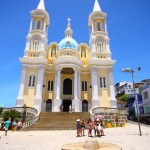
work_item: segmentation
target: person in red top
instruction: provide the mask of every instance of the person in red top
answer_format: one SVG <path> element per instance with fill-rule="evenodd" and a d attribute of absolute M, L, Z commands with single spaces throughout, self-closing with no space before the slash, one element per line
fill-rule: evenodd
<path fill-rule="evenodd" d="M 92 134 L 93 124 L 90 118 L 87 123 L 88 123 L 88 130 L 89 128 L 88 135 L 89 137 L 93 137 Z"/>

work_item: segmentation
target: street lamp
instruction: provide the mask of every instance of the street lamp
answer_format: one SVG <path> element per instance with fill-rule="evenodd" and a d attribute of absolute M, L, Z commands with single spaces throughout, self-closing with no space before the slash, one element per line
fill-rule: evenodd
<path fill-rule="evenodd" d="M 135 107 L 137 115 L 138 122 L 139 130 L 140 137 L 141 136 L 142 136 L 141 130 L 139 116 L 139 115 L 138 111 L 139 113 L 138 109 L 138 105 L 136 99 L 136 93 L 134 83 L 134 78 L 135 72 L 139 72 L 141 69 L 141 67 L 136 68 L 138 69 L 125 68 L 120 71 L 130 73 L 132 74 L 132 80 L 134 92 L 135 100 L 136 109 Z"/>

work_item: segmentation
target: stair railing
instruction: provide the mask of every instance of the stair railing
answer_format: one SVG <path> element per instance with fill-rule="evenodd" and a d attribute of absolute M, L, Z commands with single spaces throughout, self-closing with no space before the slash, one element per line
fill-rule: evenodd
<path fill-rule="evenodd" d="M 40 116 L 40 112 L 34 108 L 30 107 L 15 107 L 11 108 L 4 108 L 3 110 L 4 112 L 10 110 L 15 110 L 21 113 L 22 115 L 23 123 L 23 127 L 21 128 L 25 128 L 34 124 L 38 121 Z"/>
<path fill-rule="evenodd" d="M 95 116 L 98 115 L 104 115 L 105 118 L 105 116 L 105 115 L 114 114 L 122 114 L 127 115 L 128 114 L 127 109 L 121 109 L 115 108 L 101 107 L 98 107 L 94 108 L 90 110 L 90 114 L 91 120 L 94 120 Z M 105 119 L 104 117 L 104 121 Z"/>

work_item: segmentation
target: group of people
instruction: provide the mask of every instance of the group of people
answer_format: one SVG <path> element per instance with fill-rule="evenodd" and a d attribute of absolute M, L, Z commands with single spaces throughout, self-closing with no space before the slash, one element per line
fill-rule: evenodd
<path fill-rule="evenodd" d="M 104 129 L 104 125 L 102 120 L 98 119 L 97 119 L 93 121 L 90 119 L 89 119 L 87 123 L 88 129 L 88 135 L 89 137 L 93 137 L 93 135 L 92 131 L 94 130 L 94 137 L 98 137 L 105 136 L 104 134 L 104 130 L 102 129 Z M 78 120 L 76 120 L 77 137 L 85 136 L 85 127 L 86 129 L 85 125 L 85 121 L 83 119 L 81 122 L 79 118 Z"/>
<path fill-rule="evenodd" d="M 75 105 L 71 106 L 73 105 L 69 105 L 69 109 L 68 107 L 70 113 L 75 112 Z M 59 107 L 61 113 L 62 111 L 63 113 L 64 108 L 62 103 Z"/>
<path fill-rule="evenodd" d="M 12 131 L 19 130 L 22 128 L 22 122 L 20 121 L 16 121 L 15 119 L 11 121 L 12 120 L 8 119 L 4 122 L 3 129 L 5 132 L 5 136 L 7 136 L 7 132 L 11 126 Z"/>

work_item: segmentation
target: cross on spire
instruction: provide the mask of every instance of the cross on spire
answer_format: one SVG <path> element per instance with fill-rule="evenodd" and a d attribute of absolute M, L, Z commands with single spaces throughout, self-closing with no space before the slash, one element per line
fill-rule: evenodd
<path fill-rule="evenodd" d="M 66 19 L 68 20 L 68 26 L 70 26 L 71 19 L 70 18 Z"/>

